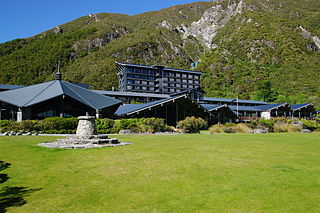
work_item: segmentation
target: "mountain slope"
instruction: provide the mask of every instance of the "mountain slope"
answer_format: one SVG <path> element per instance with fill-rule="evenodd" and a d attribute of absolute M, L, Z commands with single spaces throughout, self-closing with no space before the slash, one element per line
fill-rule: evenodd
<path fill-rule="evenodd" d="M 90 14 L 30 38 L 13 40 L 0 45 L 1 83 L 18 84 L 32 84 L 52 79 L 58 58 L 60 58 L 65 81 L 89 83 L 93 89 L 110 89 L 117 86 L 117 77 L 114 61 L 122 61 L 152 65 L 159 64 L 179 68 L 189 68 L 192 62 L 201 61 L 197 69 L 204 72 L 202 86 L 208 95 L 232 98 L 238 96 L 242 98 L 252 98 L 269 101 L 277 101 L 293 103 L 302 102 L 315 102 L 320 108 L 319 85 L 320 73 L 319 63 L 320 49 L 320 2 L 316 0 L 218 0 L 207 2 L 197 2 L 192 4 L 180 5 L 165 9 L 131 16 L 120 14 Z"/>

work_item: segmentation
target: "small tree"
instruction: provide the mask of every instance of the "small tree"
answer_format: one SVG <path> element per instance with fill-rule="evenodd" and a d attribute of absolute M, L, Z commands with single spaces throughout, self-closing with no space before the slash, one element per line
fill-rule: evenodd
<path fill-rule="evenodd" d="M 204 129 L 207 125 L 206 121 L 201 118 L 191 117 L 187 117 L 186 119 L 178 122 L 177 128 L 182 130 L 185 133 L 200 133 L 200 130 Z"/>

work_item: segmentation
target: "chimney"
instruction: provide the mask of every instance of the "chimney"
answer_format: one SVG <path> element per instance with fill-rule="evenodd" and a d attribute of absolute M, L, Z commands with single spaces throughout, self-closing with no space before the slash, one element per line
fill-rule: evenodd
<path fill-rule="evenodd" d="M 58 81 L 62 80 L 62 76 L 60 72 L 60 61 L 59 59 L 58 66 L 58 70 L 56 74 L 55 75 L 55 80 L 60 80 Z"/>

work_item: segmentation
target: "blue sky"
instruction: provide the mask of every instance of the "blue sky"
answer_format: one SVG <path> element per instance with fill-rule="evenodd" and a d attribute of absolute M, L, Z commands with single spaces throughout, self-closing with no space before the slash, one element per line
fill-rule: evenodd
<path fill-rule="evenodd" d="M 132 15 L 153 10 L 157 10 L 176 5 L 197 2 L 197 0 L 118 0 L 42 0 L 0 0 L 0 18 L 1 22 L 0 29 L 0 43 L 19 38 L 23 38 L 32 36 L 59 25 L 73 20 L 90 13 L 99 13 L 103 12 L 114 13 L 120 13 Z"/>

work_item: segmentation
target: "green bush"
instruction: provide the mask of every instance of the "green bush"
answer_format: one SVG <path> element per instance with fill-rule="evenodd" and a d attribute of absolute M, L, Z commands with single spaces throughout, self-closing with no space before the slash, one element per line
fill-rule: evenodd
<path fill-rule="evenodd" d="M 278 124 L 276 123 L 273 128 L 273 130 L 275 133 L 292 132 L 299 132 L 303 129 L 302 128 L 300 125 L 284 124 L 278 123 Z"/>
<path fill-rule="evenodd" d="M 43 120 L 42 124 L 42 130 L 73 130 L 77 129 L 78 121 L 78 119 L 76 118 L 67 118 L 55 117 L 51 117 Z"/>
<path fill-rule="evenodd" d="M 187 117 L 187 118 L 183 120 L 178 122 L 177 128 L 182 130 L 185 133 L 200 133 L 200 130 L 204 129 L 206 127 L 207 123 L 201 118 L 191 117 Z"/>
<path fill-rule="evenodd" d="M 217 133 L 224 133 L 224 125 L 222 124 L 215 124 L 217 125 L 213 125 L 209 128 L 209 132 L 212 134 Z"/>
<path fill-rule="evenodd" d="M 263 119 L 259 119 L 257 122 L 257 126 L 260 127 L 268 128 L 270 130 L 268 131 L 273 131 L 273 127 L 275 123 L 276 122 L 272 119 L 269 120 L 265 119 L 261 118 Z"/>
<path fill-rule="evenodd" d="M 160 118 L 146 118 L 145 120 L 145 124 L 151 128 L 153 133 L 156 132 L 162 132 L 167 130 L 166 123 L 165 125 L 165 120 Z"/>
<path fill-rule="evenodd" d="M 111 119 L 106 118 L 104 119 L 98 119 L 96 120 L 96 124 L 97 130 L 104 130 L 113 128 L 113 127 L 115 123 L 115 121 Z"/>
<path fill-rule="evenodd" d="M 317 121 L 307 120 L 302 120 L 303 126 L 304 129 L 308 129 L 312 131 L 316 130 L 316 129 L 320 128 L 320 124 L 317 123 Z"/>

